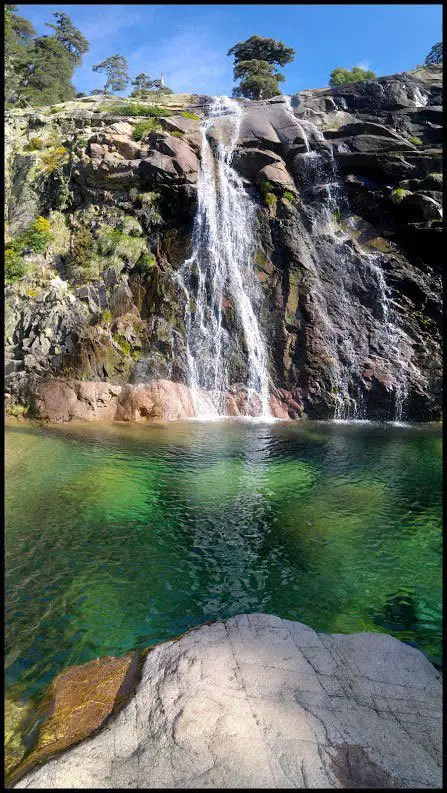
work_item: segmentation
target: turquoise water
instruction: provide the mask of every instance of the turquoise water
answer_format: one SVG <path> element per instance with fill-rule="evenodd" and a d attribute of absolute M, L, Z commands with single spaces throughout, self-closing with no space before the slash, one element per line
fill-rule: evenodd
<path fill-rule="evenodd" d="M 441 623 L 441 440 L 439 428 L 315 422 L 267 425 L 236 421 L 212 423 L 189 422 L 165 427 L 91 424 L 47 426 L 13 425 L 6 428 L 6 686 L 23 695 L 39 694 L 48 681 L 63 667 L 161 642 L 205 621 L 244 612 L 262 611 L 301 621 L 326 632 L 386 631 L 422 649 L 433 662 L 440 663 Z"/>

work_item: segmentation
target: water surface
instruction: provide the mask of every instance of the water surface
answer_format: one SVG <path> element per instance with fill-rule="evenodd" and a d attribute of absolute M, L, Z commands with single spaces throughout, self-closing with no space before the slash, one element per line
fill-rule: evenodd
<path fill-rule="evenodd" d="M 109 654 L 120 654 L 169 639 L 205 621 L 245 612 L 263 611 L 303 622 L 322 632 L 385 631 L 423 650 L 433 662 L 440 662 L 441 590 L 441 442 L 439 426 L 401 426 L 315 422 L 263 424 L 224 421 L 176 423 L 166 426 L 107 424 L 80 424 L 49 426 L 13 425 L 6 427 L 6 684 L 19 695 L 38 694 L 60 668 Z"/>

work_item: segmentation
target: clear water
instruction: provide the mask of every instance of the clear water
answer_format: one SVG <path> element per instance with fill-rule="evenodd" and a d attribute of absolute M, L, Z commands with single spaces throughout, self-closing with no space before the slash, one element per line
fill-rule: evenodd
<path fill-rule="evenodd" d="M 205 621 L 245 612 L 266 612 L 302 621 L 319 632 L 386 631 L 422 649 L 432 661 L 440 662 L 441 602 L 441 440 L 439 428 L 321 422 L 296 424 L 222 421 L 213 423 L 189 422 L 165 426 L 81 424 L 50 426 L 10 425 L 6 431 L 6 686 L 22 695 L 38 694 L 60 668 L 109 654 L 120 654 L 169 639 Z"/>

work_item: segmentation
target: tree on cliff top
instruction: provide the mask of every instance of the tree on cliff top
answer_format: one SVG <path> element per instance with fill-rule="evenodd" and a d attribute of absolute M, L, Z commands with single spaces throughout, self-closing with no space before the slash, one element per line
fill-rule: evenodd
<path fill-rule="evenodd" d="M 442 46 L 442 42 L 438 42 L 432 47 L 430 51 L 425 60 L 424 64 L 425 66 L 438 65 L 442 64 L 443 60 Z"/>
<path fill-rule="evenodd" d="M 130 95 L 133 98 L 137 98 L 142 99 L 146 98 L 155 92 L 158 94 L 169 93 L 173 91 L 162 83 L 161 79 L 156 79 L 152 80 L 149 76 L 144 73 L 139 73 L 132 82 L 134 89 Z"/>
<path fill-rule="evenodd" d="M 376 74 L 370 70 L 366 70 L 355 65 L 350 71 L 340 67 L 335 68 L 330 74 L 329 86 L 335 87 L 349 83 L 353 83 L 376 78 Z"/>
<path fill-rule="evenodd" d="M 89 43 L 75 26 L 70 18 L 67 14 L 60 12 L 56 12 L 52 15 L 56 18 L 56 24 L 44 23 L 49 27 L 56 31 L 55 36 L 58 41 L 66 48 L 75 66 L 81 65 L 82 60 L 82 55 L 86 53 L 90 47 Z"/>
<path fill-rule="evenodd" d="M 116 54 L 108 58 L 99 64 L 92 67 L 93 72 L 106 72 L 107 78 L 104 88 L 105 93 L 116 91 L 116 92 L 125 90 L 130 80 L 128 72 L 128 65 L 127 60 L 124 56 Z"/>
<path fill-rule="evenodd" d="M 287 48 L 283 42 L 254 35 L 245 41 L 237 43 L 226 54 L 235 58 L 234 73 L 234 79 L 241 80 L 240 85 L 233 89 L 233 96 L 238 97 L 242 96 L 251 99 L 270 98 L 280 93 L 278 83 L 284 81 L 284 76 L 273 68 L 274 64 L 283 66 L 293 61 L 295 52 L 294 48 Z"/>
<path fill-rule="evenodd" d="M 11 4 L 4 7 L 4 31 L 5 53 L 5 101 L 11 103 L 17 102 L 19 95 L 19 90 L 21 78 L 30 58 L 29 49 L 30 44 L 35 33 L 34 29 L 30 22 L 16 13 L 17 6 Z"/>
<path fill-rule="evenodd" d="M 53 36 L 44 36 L 34 39 L 29 61 L 21 81 L 20 90 L 21 98 L 33 106 L 48 105 L 67 101 L 75 97 L 76 92 L 71 82 L 74 66 L 64 45 Z"/>

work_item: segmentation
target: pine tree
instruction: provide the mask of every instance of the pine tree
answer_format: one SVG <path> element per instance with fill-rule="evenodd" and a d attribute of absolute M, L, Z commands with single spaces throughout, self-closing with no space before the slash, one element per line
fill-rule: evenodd
<path fill-rule="evenodd" d="M 14 104 L 19 102 L 20 96 L 19 86 L 30 58 L 30 45 L 35 31 L 30 22 L 16 13 L 17 5 L 5 5 L 4 11 L 5 61 L 5 101 Z"/>
<path fill-rule="evenodd" d="M 72 60 L 64 45 L 53 36 L 42 36 L 34 40 L 32 49 L 30 53 L 30 59 L 20 83 L 20 96 L 31 105 L 48 105 L 67 101 L 74 98 L 76 93 L 71 81 L 74 68 Z"/>
<path fill-rule="evenodd" d="M 424 65 L 427 66 L 434 65 L 438 65 L 442 64 L 443 60 L 442 46 L 442 42 L 437 42 L 431 49 L 425 60 Z"/>
<path fill-rule="evenodd" d="M 233 46 L 228 52 L 229 56 L 233 55 L 235 59 L 234 72 L 234 78 L 241 80 L 240 85 L 233 90 L 233 96 L 241 96 L 253 99 L 266 99 L 281 93 L 278 83 L 286 80 L 281 73 L 274 70 L 274 63 L 283 66 L 293 61 L 295 52 L 294 48 L 287 48 L 283 42 L 254 35 L 248 39 Z"/>
<path fill-rule="evenodd" d="M 120 55 L 113 55 L 102 62 L 92 67 L 93 71 L 98 72 L 106 72 L 107 78 L 104 88 L 104 93 L 116 91 L 117 92 L 125 90 L 130 80 L 127 61 L 125 57 Z"/>
<path fill-rule="evenodd" d="M 60 12 L 55 12 L 53 15 L 57 20 L 56 24 L 44 23 L 49 27 L 56 31 L 55 37 L 67 50 L 74 65 L 79 66 L 82 61 L 82 56 L 90 49 L 90 44 L 75 26 L 70 18 L 67 14 Z"/>

